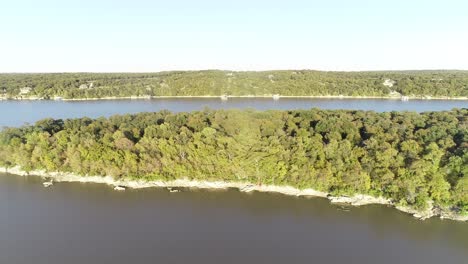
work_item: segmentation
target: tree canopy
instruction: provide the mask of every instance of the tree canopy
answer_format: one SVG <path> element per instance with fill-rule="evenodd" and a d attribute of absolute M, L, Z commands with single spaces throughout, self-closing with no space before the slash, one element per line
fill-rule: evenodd
<path fill-rule="evenodd" d="M 38 97 L 48 99 L 56 96 L 70 99 L 79 98 L 124 97 L 135 96 L 219 96 L 223 95 L 242 96 L 258 96 L 278 94 L 288 96 L 401 96 L 468 97 L 468 71 L 414 71 L 380 72 L 324 72 L 311 70 L 251 72 L 238 72 L 211 70 L 208 71 L 165 72 L 153 73 L 61 73 L 39 74 L 0 74 L 0 96 L 7 98 L 17 98 Z"/>
<path fill-rule="evenodd" d="M 18 128 L 7 128 L 0 132 L 0 166 L 21 166 L 24 170 L 43 169 L 49 171 L 71 172 L 83 175 L 97 175 L 150 180 L 156 179 L 169 180 L 180 178 L 248 182 L 259 184 L 289 185 L 299 188 L 312 188 L 336 194 L 348 194 L 361 193 L 388 197 L 401 204 L 424 208 L 429 200 L 437 204 L 456 207 L 467 213 L 468 208 L 468 109 L 456 109 L 451 111 L 419 113 L 409 112 L 393 112 L 379 113 L 367 111 L 322 110 L 316 109 L 292 111 L 208 110 L 188 113 L 173 113 L 166 111 L 94 119 L 86 118 L 61 120 L 45 119 L 35 124 Z"/>

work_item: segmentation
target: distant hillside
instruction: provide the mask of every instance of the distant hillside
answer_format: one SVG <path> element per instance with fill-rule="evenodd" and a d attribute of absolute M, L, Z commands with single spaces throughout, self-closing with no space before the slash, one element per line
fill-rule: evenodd
<path fill-rule="evenodd" d="M 239 72 L 212 70 L 200 71 L 145 73 L 63 73 L 41 74 L 0 74 L 0 95 L 4 98 L 23 98 L 36 97 L 48 99 L 57 96 L 65 98 L 99 98 L 113 96 L 119 97 L 136 96 L 218 96 L 222 95 L 243 96 L 251 95 L 258 96 L 277 94 L 288 96 L 368 96 L 397 97 L 401 96 L 468 97 L 468 71 L 413 71 L 381 72 L 326 72 L 306 70 L 273 71 L 257 72 Z"/>

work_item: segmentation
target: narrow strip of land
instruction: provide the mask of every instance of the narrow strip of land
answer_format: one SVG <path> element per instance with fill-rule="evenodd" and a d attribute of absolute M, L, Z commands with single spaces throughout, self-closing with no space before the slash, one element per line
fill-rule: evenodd
<path fill-rule="evenodd" d="M 16 128 L 6 128 L 0 132 L 0 166 L 32 173 L 58 172 L 83 181 L 82 175 L 97 175 L 113 179 L 115 184 L 146 183 L 160 182 L 173 184 L 186 182 L 217 182 L 234 187 L 241 182 L 240 189 L 271 190 L 285 186 L 296 189 L 292 193 L 308 190 L 344 202 L 361 194 L 370 199 L 384 199 L 399 208 L 409 208 L 420 215 L 434 214 L 463 220 L 467 213 L 468 207 L 466 166 L 468 157 L 467 136 L 468 109 L 456 109 L 448 111 L 416 113 L 412 112 L 388 112 L 329 110 L 310 109 L 289 111 L 209 110 L 186 113 L 172 113 L 167 111 L 93 119 L 87 118 L 61 120 L 48 119 L 42 120 L 33 125 Z"/>

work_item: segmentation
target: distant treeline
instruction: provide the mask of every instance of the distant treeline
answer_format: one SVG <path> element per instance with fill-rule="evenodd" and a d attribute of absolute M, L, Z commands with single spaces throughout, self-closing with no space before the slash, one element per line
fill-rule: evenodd
<path fill-rule="evenodd" d="M 291 96 L 393 96 L 468 97 L 468 71 L 412 71 L 390 72 L 326 72 L 306 70 L 284 71 L 250 72 L 236 72 L 211 70 L 203 71 L 145 73 L 67 73 L 45 74 L 0 74 L 0 94 L 8 98 L 37 97 L 49 99 L 56 96 L 66 98 L 91 98 L 141 96 L 210 96 L 231 95 L 235 96 L 250 95 L 260 96 L 277 94 Z"/>
<path fill-rule="evenodd" d="M 360 193 L 388 197 L 401 204 L 424 208 L 430 200 L 437 205 L 452 206 L 468 213 L 468 109 L 426 113 L 402 112 L 375 113 L 371 111 L 313 110 L 271 111 L 209 110 L 187 113 L 171 113 L 166 111 L 95 119 L 86 118 L 62 120 L 45 119 L 33 125 L 19 128 L 7 128 L 0 132 L 0 166 L 21 166 L 24 170 L 41 169 L 74 173 L 84 175 L 109 175 L 119 178 L 172 180 L 179 178 L 249 182 L 257 184 L 289 185 L 301 188 L 311 188 L 336 194 L 349 194 Z"/>

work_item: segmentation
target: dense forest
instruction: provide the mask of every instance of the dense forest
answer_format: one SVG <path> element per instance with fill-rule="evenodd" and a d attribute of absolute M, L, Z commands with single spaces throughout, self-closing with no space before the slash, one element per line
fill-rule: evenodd
<path fill-rule="evenodd" d="M 83 175 L 108 175 L 118 178 L 169 180 L 179 178 L 249 182 L 257 184 L 289 185 L 300 188 L 312 188 L 338 195 L 360 193 L 388 197 L 399 203 L 422 209 L 432 200 L 436 205 L 450 206 L 466 214 L 468 210 L 468 109 L 456 109 L 451 111 L 418 113 L 412 112 L 393 112 L 379 113 L 368 111 L 321 110 L 317 109 L 292 111 L 207 110 L 188 113 L 173 113 L 166 111 L 94 119 L 86 118 L 61 120 L 45 119 L 35 124 L 18 128 L 4 128 L 0 134 L 0 166 L 20 166 L 25 170 L 39 169 L 77 173 Z"/>
<path fill-rule="evenodd" d="M 412 71 L 390 72 L 326 72 L 306 70 L 289 71 L 239 72 L 210 70 L 202 71 L 143 73 L 65 73 L 43 74 L 0 74 L 0 98 L 38 98 L 51 99 L 55 97 L 60 97 L 68 99 L 79 98 L 125 97 L 136 96 L 219 96 L 223 95 L 242 96 L 260 96 L 277 94 L 287 96 L 370 96 L 393 97 L 404 96 L 427 97 L 468 97 L 468 71 Z"/>

